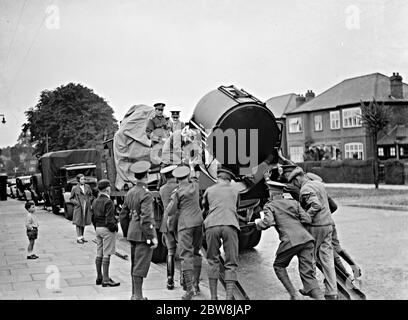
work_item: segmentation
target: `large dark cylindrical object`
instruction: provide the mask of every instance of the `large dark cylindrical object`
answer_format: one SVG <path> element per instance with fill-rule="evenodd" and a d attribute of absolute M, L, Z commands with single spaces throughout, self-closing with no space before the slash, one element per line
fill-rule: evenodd
<path fill-rule="evenodd" d="M 0 174 L 0 201 L 6 201 L 7 199 L 7 182 L 8 176 L 4 174 Z"/>
<path fill-rule="evenodd" d="M 259 164 L 263 161 L 270 155 L 274 155 L 274 161 L 278 161 L 277 154 L 277 149 L 280 145 L 281 133 L 273 113 L 266 107 L 264 103 L 243 90 L 240 90 L 233 86 L 226 87 L 222 86 L 216 90 L 212 91 L 207 94 L 200 100 L 195 109 L 191 121 L 192 124 L 200 128 L 204 136 L 208 152 L 224 165 L 229 168 L 237 175 L 241 175 Z M 216 136 L 216 129 L 221 129 L 218 133 L 224 133 L 224 135 Z M 252 161 L 246 163 L 242 160 L 246 158 L 250 157 Z"/>

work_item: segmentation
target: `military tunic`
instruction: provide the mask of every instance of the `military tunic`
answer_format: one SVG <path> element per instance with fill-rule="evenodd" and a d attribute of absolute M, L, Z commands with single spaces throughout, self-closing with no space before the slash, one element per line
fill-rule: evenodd
<path fill-rule="evenodd" d="M 315 288 L 318 288 L 318 283 L 315 274 L 315 262 L 313 254 L 314 247 L 312 235 L 308 232 L 303 224 L 307 224 L 311 222 L 310 216 L 306 214 L 297 201 L 285 199 L 269 201 L 264 207 L 265 216 L 258 224 L 259 229 L 265 229 L 274 225 L 279 235 L 280 243 L 277 250 L 274 265 L 275 272 L 286 272 L 285 270 L 294 256 L 298 256 L 299 266 L 299 272 L 305 291 L 308 292 Z"/>
<path fill-rule="evenodd" d="M 179 245 L 182 270 L 192 270 L 201 266 L 202 259 L 199 251 L 202 245 L 202 225 L 203 219 L 199 203 L 199 190 L 198 179 L 192 178 L 190 182 L 180 184 L 178 188 L 173 193 L 169 204 L 166 209 L 169 220 L 169 224 L 170 230 L 174 230 L 175 226 L 177 226 L 178 241 Z"/>
<path fill-rule="evenodd" d="M 170 119 L 163 116 L 161 116 L 155 115 L 155 116 L 148 120 L 147 124 L 146 125 L 146 131 L 147 137 L 155 143 L 158 143 L 160 138 L 165 139 L 168 135 L 169 131 L 172 129 L 171 124 L 169 120 Z M 154 139 L 154 135 L 158 135 L 157 136 L 158 139 Z M 157 130 L 157 129 L 161 129 L 162 130 Z"/>
<path fill-rule="evenodd" d="M 168 255 L 174 255 L 176 250 L 176 242 L 174 232 L 168 231 L 167 224 L 168 216 L 166 211 L 164 211 L 162 222 L 159 231 L 163 233 L 165 241 L 166 246 L 168 250 Z M 175 178 L 171 178 L 160 188 L 159 193 L 165 210 L 170 202 L 170 198 L 172 193 L 178 186 Z"/>
<path fill-rule="evenodd" d="M 147 188 L 146 183 L 138 182 L 126 195 L 125 200 L 120 215 L 120 221 L 123 234 L 131 244 L 131 271 L 133 276 L 146 277 L 149 269 L 153 251 L 147 242 L 157 237 L 154 225 L 153 196 L 151 192 Z"/>
<path fill-rule="evenodd" d="M 204 221 L 206 241 L 207 245 L 207 259 L 209 266 L 208 273 L 208 277 L 214 279 L 218 279 L 219 275 L 220 261 L 220 254 L 221 238 L 225 256 L 225 281 L 237 281 L 237 276 L 239 243 L 238 234 L 240 229 L 236 210 L 237 206 L 238 190 L 232 187 L 230 183 L 220 182 L 206 189 L 203 198 L 203 206 L 205 210 L 208 210 L 208 214 Z"/>
<path fill-rule="evenodd" d="M 185 127 L 185 123 L 181 121 L 177 121 L 173 120 L 172 123 L 172 132 L 174 132 L 178 130 L 181 130 Z"/>
<path fill-rule="evenodd" d="M 332 242 L 332 235 L 334 222 L 332 218 L 327 193 L 323 184 L 318 181 L 306 180 L 302 185 L 300 191 L 300 203 L 312 219 L 309 231 L 315 240 L 315 248 L 314 253 L 316 261 L 320 262 L 325 279 L 325 295 L 337 295 L 337 286 L 334 262 L 334 258 Z"/>

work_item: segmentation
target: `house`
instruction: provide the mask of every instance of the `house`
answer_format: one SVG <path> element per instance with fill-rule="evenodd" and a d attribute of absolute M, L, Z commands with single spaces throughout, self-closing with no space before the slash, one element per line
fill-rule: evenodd
<path fill-rule="evenodd" d="M 392 159 L 401 160 L 408 159 L 408 125 L 395 125 L 389 132 L 379 139 L 377 143 L 378 151 L 378 158 L 381 160 Z"/>
<path fill-rule="evenodd" d="M 303 162 L 307 156 L 309 160 L 358 158 L 364 160 L 373 157 L 373 144 L 362 124 L 361 115 L 361 102 L 368 103 L 374 99 L 378 102 L 390 106 L 394 116 L 390 124 L 390 130 L 398 124 L 408 123 L 408 85 L 402 82 L 402 77 L 396 72 L 390 77 L 378 73 L 374 73 L 344 80 L 315 97 L 305 98 L 303 103 L 292 110 L 285 112 L 286 121 L 287 148 L 290 159 L 296 162 Z"/>

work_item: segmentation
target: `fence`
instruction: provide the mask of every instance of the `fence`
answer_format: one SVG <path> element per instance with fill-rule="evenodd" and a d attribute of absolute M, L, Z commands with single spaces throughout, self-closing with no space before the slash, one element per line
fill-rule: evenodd
<path fill-rule="evenodd" d="M 307 172 L 312 172 L 322 177 L 323 180 L 328 183 L 353 183 L 372 184 L 374 183 L 373 160 L 367 160 L 345 159 L 346 160 L 324 161 L 314 161 L 299 163 L 297 164 Z M 408 164 L 395 160 L 381 161 L 380 174 L 385 184 L 403 184 L 408 181 Z"/>

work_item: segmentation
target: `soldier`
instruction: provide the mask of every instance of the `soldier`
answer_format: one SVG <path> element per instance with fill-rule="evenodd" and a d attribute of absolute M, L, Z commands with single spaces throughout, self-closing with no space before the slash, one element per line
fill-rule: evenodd
<path fill-rule="evenodd" d="M 186 166 L 180 166 L 173 171 L 173 176 L 178 179 L 179 187 L 175 189 L 171 197 L 171 200 L 165 211 L 169 218 L 168 223 L 170 228 L 174 228 L 177 224 L 177 233 L 178 243 L 180 250 L 181 265 L 184 283 L 186 287 L 186 292 L 182 297 L 183 300 L 191 300 L 192 296 L 200 291 L 199 286 L 199 279 L 201 272 L 202 258 L 199 252 L 202 245 L 202 226 L 203 218 L 199 203 L 199 189 L 198 180 L 194 168 L 194 164 L 190 161 L 190 168 Z"/>
<path fill-rule="evenodd" d="M 209 265 L 208 273 L 211 297 L 212 300 L 217 300 L 217 283 L 219 276 L 220 253 L 221 239 L 225 255 L 225 262 L 226 300 L 233 300 L 233 288 L 237 280 L 238 254 L 238 244 L 239 246 L 238 233 L 240 229 L 236 210 L 237 206 L 238 190 L 231 186 L 231 181 L 234 177 L 234 173 L 227 169 L 220 166 L 217 169 L 217 183 L 206 190 L 203 196 L 203 209 L 209 211 L 204 221 L 206 241 L 207 245 L 207 261 Z"/>
<path fill-rule="evenodd" d="M 162 233 L 162 240 L 163 244 L 167 247 L 167 289 L 171 290 L 174 289 L 174 282 L 175 260 L 176 245 L 177 245 L 174 232 L 176 230 L 169 230 L 167 227 L 167 215 L 164 214 L 160 228 L 160 232 Z M 170 197 L 172 193 L 178 186 L 176 179 L 172 176 L 172 171 L 178 167 L 175 165 L 170 165 L 160 170 L 160 173 L 164 174 L 166 180 L 165 184 L 161 186 L 159 191 L 163 206 L 164 210 L 167 207 L 170 201 Z"/>
<path fill-rule="evenodd" d="M 323 184 L 318 181 L 313 181 L 308 178 L 299 166 L 288 175 L 287 181 L 300 189 L 300 194 L 299 199 L 302 207 L 312 219 L 312 221 L 309 227 L 309 231 L 315 240 L 315 248 L 314 253 L 316 261 L 320 262 L 325 279 L 325 298 L 328 300 L 337 300 L 337 286 L 334 262 L 334 258 L 332 242 L 332 235 L 334 222 L 331 216 L 327 193 Z"/>
<path fill-rule="evenodd" d="M 271 226 L 275 226 L 281 242 L 276 253 L 276 258 L 273 265 L 276 274 L 290 295 L 291 300 L 297 300 L 298 296 L 286 270 L 287 267 L 294 256 L 297 256 L 299 263 L 299 273 L 306 293 L 314 299 L 322 300 L 323 296 L 319 288 L 317 280 L 315 276 L 316 272 L 315 263 L 313 255 L 314 247 L 314 240 L 312 236 L 306 229 L 303 224 L 309 224 L 311 221 L 311 217 L 305 213 L 298 202 L 291 199 L 284 199 L 283 192 L 284 184 L 267 180 L 267 184 L 269 191 L 269 200 L 264 207 L 264 217 L 255 221 L 257 229 L 265 230 Z"/>
<path fill-rule="evenodd" d="M 169 118 L 163 115 L 163 111 L 165 104 L 163 103 L 154 103 L 155 110 L 155 114 L 152 118 L 148 120 L 146 127 L 146 133 L 148 138 L 152 141 L 152 145 L 159 143 L 164 139 L 167 138 L 172 127 Z"/>
<path fill-rule="evenodd" d="M 136 185 L 126 194 L 123 206 L 120 215 L 120 221 L 123 234 L 131 244 L 131 265 L 132 287 L 132 293 L 131 300 L 148 300 L 143 297 L 142 290 L 143 279 L 147 276 L 151 261 L 153 250 L 157 247 L 158 243 L 156 232 L 154 227 L 153 204 L 153 195 L 147 188 L 147 174 L 150 167 L 150 163 L 146 161 L 140 161 L 133 164 L 130 169 L 134 174 L 137 181 Z"/>
<path fill-rule="evenodd" d="M 180 111 L 169 111 L 171 112 L 172 124 L 172 132 L 174 132 L 178 130 L 182 130 L 185 126 L 185 123 L 179 120 L 180 115 Z"/>

